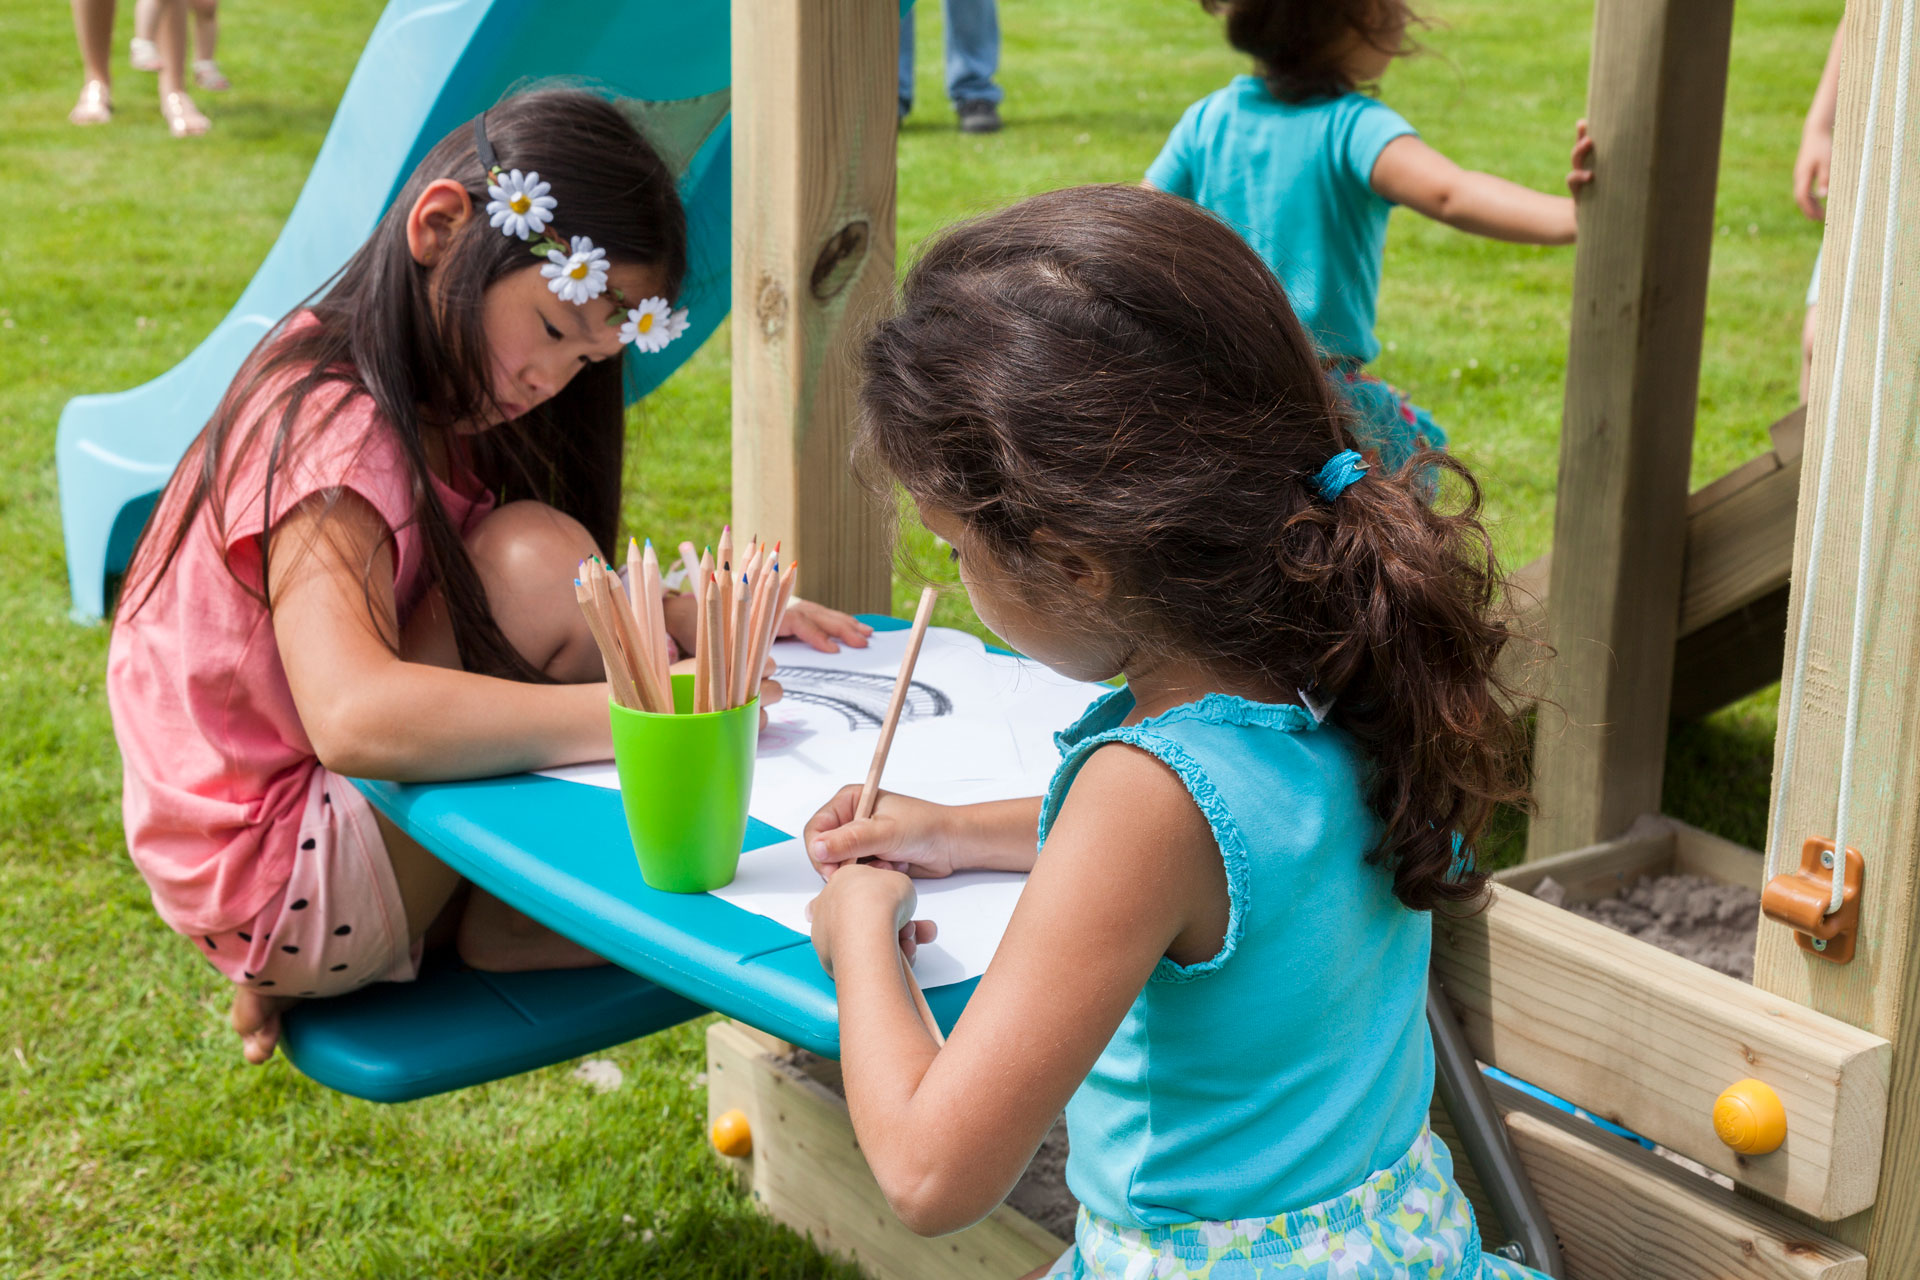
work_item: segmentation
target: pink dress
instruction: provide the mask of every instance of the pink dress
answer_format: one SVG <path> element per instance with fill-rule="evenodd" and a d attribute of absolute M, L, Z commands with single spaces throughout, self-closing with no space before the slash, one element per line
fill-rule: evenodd
<path fill-rule="evenodd" d="M 283 669 L 270 615 L 259 600 L 262 538 L 305 498 L 348 490 L 370 504 L 391 533 L 395 568 L 394 594 L 402 625 L 425 592 L 424 539 L 415 524 L 412 478 L 393 431 L 366 395 L 333 385 L 312 393 L 296 421 L 266 504 L 266 453 L 280 414 L 273 402 L 291 374 L 258 392 L 249 406 L 270 406 L 260 436 L 230 470 L 231 484 L 208 500 L 166 573 L 135 614 L 116 623 L 110 646 L 106 687 L 124 770 L 124 819 L 130 855 L 150 887 L 155 908 L 169 927 L 198 938 L 216 965 L 240 981 L 261 967 L 215 953 L 221 935 L 238 935 L 262 958 L 265 941 L 246 936 L 263 914 L 283 910 L 299 857 L 307 863 L 305 879 L 372 875 L 374 884 L 331 886 L 338 905 L 371 901 L 391 917 L 398 899 L 370 810 L 350 785 L 332 783 L 308 740 Z M 470 473 L 459 471 L 450 485 L 434 479 L 432 493 L 464 536 L 493 509 L 493 499 Z M 155 512 L 157 529 L 168 529 L 201 458 L 198 445 L 182 464 Z M 387 976 L 385 967 L 358 956 L 351 969 L 381 968 L 364 979 Z M 283 938 L 280 964 L 290 964 L 300 949 Z M 251 423 L 242 420 L 229 439 L 244 443 Z M 223 535 L 213 519 L 216 503 L 225 514 Z M 350 842 L 345 863 L 332 843 Z"/>

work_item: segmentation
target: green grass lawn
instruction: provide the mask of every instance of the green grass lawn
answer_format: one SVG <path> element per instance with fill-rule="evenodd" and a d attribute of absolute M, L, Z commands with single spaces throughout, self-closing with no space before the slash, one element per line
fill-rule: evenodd
<path fill-rule="evenodd" d="M 116 757 L 100 685 L 107 635 L 68 624 L 53 458 L 55 420 L 69 396 L 138 385 L 181 360 L 236 298 L 290 209 L 379 4 L 366 0 L 277 1 L 228 13 L 220 59 L 238 88 L 201 99 L 217 123 L 209 139 L 171 142 L 151 105 L 151 79 L 124 70 L 129 4 L 116 40 L 118 120 L 84 132 L 63 122 L 80 78 L 65 7 L 15 5 L 0 52 L 0 147 L 17 200 L 0 244 L 0 768 L 0 1276 L 769 1277 L 848 1275 L 761 1218 L 716 1170 L 702 1143 L 701 1030 L 689 1026 L 610 1053 L 627 1084 L 603 1096 L 572 1080 L 564 1067 L 406 1107 L 380 1108 L 327 1093 L 286 1066 L 245 1070 L 225 1029 L 223 984 L 157 921 L 122 850 Z M 1006 132 L 983 139 L 959 136 L 939 91 L 939 22 L 920 23 L 921 101 L 900 138 L 900 239 L 903 254 L 951 219 L 1065 183 L 1137 179 L 1183 107 L 1243 68 L 1196 6 L 1164 0 L 1006 0 Z M 1382 370 L 1432 409 L 1486 485 L 1503 555 L 1517 564 L 1550 540 L 1572 252 L 1478 242 L 1400 213 L 1392 223 L 1381 308 Z M 1787 196 L 1799 125 L 1840 7 L 1838 0 L 1750 0 L 1738 8 L 1694 469 L 1700 483 L 1765 447 L 1765 427 L 1794 402 L 1800 299 L 1818 239 Z M 1391 72 L 1384 95 L 1448 155 L 1545 188 L 1557 187 L 1584 96 L 1590 9 L 1528 0 L 1460 0 L 1436 9 L 1426 55 Z M 723 332 L 636 415 L 627 512 L 634 526 L 670 535 L 718 525 L 727 506 L 728 348 Z M 1773 725 L 1770 693 L 1675 734 L 1668 777 L 1668 810 L 1752 845 L 1762 838 Z M 946 576 L 921 538 L 907 541 L 920 571 Z M 942 603 L 941 621 L 975 626 L 957 594 Z"/>

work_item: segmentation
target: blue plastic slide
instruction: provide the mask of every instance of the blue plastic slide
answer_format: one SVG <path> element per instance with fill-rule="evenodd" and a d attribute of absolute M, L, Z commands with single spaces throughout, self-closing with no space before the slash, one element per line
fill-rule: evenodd
<path fill-rule="evenodd" d="M 442 136 L 516 87 L 558 78 L 601 89 L 626 103 L 681 177 L 690 222 L 689 337 L 660 354 L 629 360 L 628 398 L 637 399 L 665 379 L 719 325 L 729 306 L 731 163 L 729 105 L 729 0 L 392 0 L 369 38 L 301 195 L 278 239 L 233 309 L 188 359 L 152 382 L 126 391 L 78 397 L 66 404 L 59 425 L 56 454 L 73 617 L 95 622 L 105 614 L 109 582 L 122 571 L 158 492 L 212 412 L 243 360 L 271 325 L 328 280 L 368 236 L 415 163 Z"/>

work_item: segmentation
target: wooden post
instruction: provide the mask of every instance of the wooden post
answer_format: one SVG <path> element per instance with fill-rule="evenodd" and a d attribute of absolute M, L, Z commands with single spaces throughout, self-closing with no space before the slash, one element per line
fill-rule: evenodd
<path fill-rule="evenodd" d="M 784 558 L 802 563 L 806 596 L 849 611 L 888 612 L 891 606 L 890 511 L 860 488 L 848 468 L 856 381 L 854 346 L 864 323 L 880 313 L 890 299 L 894 270 L 898 12 L 891 0 L 732 0 L 733 225 L 732 273 L 733 517 L 737 539 L 784 540 Z"/>
<path fill-rule="evenodd" d="M 1733 0 L 1598 0 L 1588 106 L 1598 178 L 1581 200 L 1549 604 L 1549 640 L 1557 651 L 1547 693 L 1562 710 L 1543 707 L 1536 753 L 1538 812 L 1531 827 L 1528 857 L 1543 857 L 1617 836 L 1640 814 L 1659 810 L 1685 541 L 1687 492 Z"/>
<path fill-rule="evenodd" d="M 1837 966 L 1799 950 L 1785 927 L 1763 920 L 1757 945 L 1755 981 L 1762 988 L 1869 1030 L 1893 1042 L 1888 1116 L 1874 1208 L 1841 1225 L 1838 1234 L 1866 1252 L 1871 1280 L 1909 1280 L 1920 1273 L 1920 941 L 1915 930 L 1920 862 L 1920 305 L 1913 288 L 1920 264 L 1920 85 L 1909 85 L 1903 110 L 1897 89 L 1902 31 L 1914 8 L 1897 0 L 1855 0 L 1849 4 L 1798 521 L 1769 841 L 1776 871 L 1810 835 L 1834 836 L 1843 755 L 1853 742 L 1845 841 L 1865 856 L 1860 944 L 1852 962 Z M 1867 553 L 1866 591 L 1855 589 L 1863 537 Z M 1857 723 L 1847 732 L 1851 682 L 1858 682 Z M 1815 546 L 1816 505 L 1826 488 L 1824 527 Z M 1795 655 L 1803 618 L 1808 620 L 1805 666 Z M 1869 448 L 1875 409 L 1881 415 L 1877 448 Z M 1860 624 L 1859 665 L 1853 662 L 1856 615 Z M 1869 493 L 1866 469 L 1872 453 L 1877 472 Z"/>

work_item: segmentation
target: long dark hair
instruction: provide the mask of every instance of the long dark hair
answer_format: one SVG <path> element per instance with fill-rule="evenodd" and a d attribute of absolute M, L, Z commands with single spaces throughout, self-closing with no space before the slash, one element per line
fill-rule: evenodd
<path fill-rule="evenodd" d="M 1330 502 L 1315 491 L 1315 474 L 1339 451 L 1355 447 L 1343 408 L 1280 285 L 1236 232 L 1186 201 L 1134 186 L 1094 186 L 1051 192 L 947 231 L 908 273 L 900 314 L 880 325 L 865 347 L 860 458 L 892 475 L 916 500 L 952 514 L 1056 617 L 1077 595 L 1034 541 L 1041 532 L 1102 564 L 1114 577 L 1111 603 L 1077 620 L 1086 627 L 1124 630 L 1143 651 L 1198 659 L 1220 678 L 1285 696 L 1316 687 L 1371 760 L 1366 799 L 1385 825 L 1372 859 L 1391 868 L 1396 896 L 1416 910 L 1479 898 L 1485 877 L 1456 867 L 1455 838 L 1475 839 L 1498 804 L 1524 801 L 1524 761 L 1496 663 L 1511 634 L 1496 613 L 1499 575 L 1470 474 L 1444 453 L 1422 452 L 1396 474 L 1376 469 Z M 1451 512 L 1426 500 L 1434 468 L 1464 497 Z"/>
<path fill-rule="evenodd" d="M 1350 34 L 1382 53 L 1400 57 L 1416 51 L 1406 31 L 1422 21 L 1404 0 L 1201 0 L 1203 9 L 1223 17 L 1227 39 L 1234 48 L 1252 56 L 1270 91 L 1283 101 L 1296 103 L 1345 94 L 1361 88 L 1341 67 L 1335 52 Z"/>
<path fill-rule="evenodd" d="M 118 617 L 130 618 L 149 598 L 206 508 L 224 544 L 233 481 L 242 458 L 267 450 L 267 487 L 260 499 L 270 519 L 274 480 L 326 424 L 294 431 L 311 396 L 333 399 L 328 418 L 362 395 L 392 430 L 411 471 L 414 522 L 422 534 L 428 578 L 443 591 L 463 665 L 470 670 L 542 680 L 502 636 L 460 535 L 432 493 L 425 432 L 493 410 L 482 302 L 486 289 L 512 272 L 537 266 L 525 243 L 488 226 L 486 180 L 469 123 L 442 138 L 420 162 L 370 237 L 327 286 L 291 313 L 254 351 L 177 470 L 132 556 Z M 666 164 L 616 106 L 598 96 L 574 90 L 544 90 L 511 97 L 486 112 L 486 132 L 502 166 L 538 171 L 558 199 L 559 229 L 605 248 L 611 262 L 651 266 L 664 274 L 669 298 L 677 295 L 687 268 L 685 215 Z M 618 520 L 625 431 L 620 360 L 581 369 L 555 397 L 516 419 L 464 440 L 475 472 L 499 499 L 537 498 L 580 520 L 604 553 L 611 553 Z M 409 251 L 404 224 L 426 185 L 444 177 L 460 182 L 474 202 L 474 213 L 450 243 L 431 296 L 427 271 Z M 261 536 L 259 582 L 240 581 L 268 609 L 267 536 Z M 285 385 L 265 404 L 257 393 L 276 381 Z"/>

